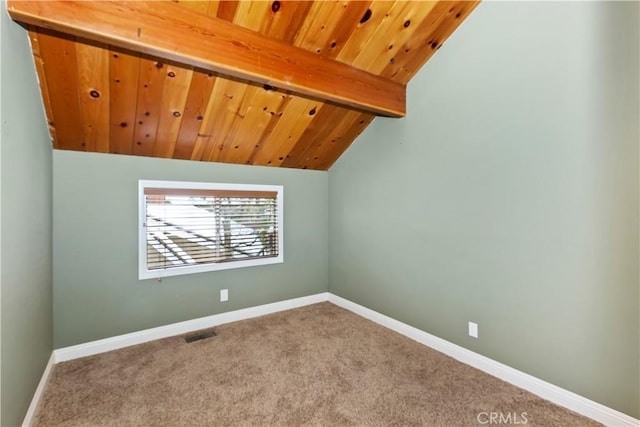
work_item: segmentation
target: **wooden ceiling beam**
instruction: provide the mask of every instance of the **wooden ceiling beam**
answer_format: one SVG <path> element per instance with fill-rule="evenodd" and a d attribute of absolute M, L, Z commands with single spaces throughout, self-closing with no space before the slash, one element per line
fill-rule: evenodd
<path fill-rule="evenodd" d="M 52 1 L 23 1 L 9 0 L 7 10 L 15 21 L 73 35 L 231 76 L 289 91 L 301 95 L 332 102 L 345 107 L 384 116 L 403 117 L 406 111 L 406 87 L 402 84 L 274 39 L 269 38 L 218 18 L 205 16 L 170 2 Z"/>

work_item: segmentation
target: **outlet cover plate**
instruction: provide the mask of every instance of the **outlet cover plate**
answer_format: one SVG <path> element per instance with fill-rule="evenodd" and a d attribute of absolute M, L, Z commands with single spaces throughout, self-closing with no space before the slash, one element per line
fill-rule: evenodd
<path fill-rule="evenodd" d="M 476 338 L 478 338 L 478 324 L 473 322 L 468 322 L 468 332 L 469 336 Z"/>

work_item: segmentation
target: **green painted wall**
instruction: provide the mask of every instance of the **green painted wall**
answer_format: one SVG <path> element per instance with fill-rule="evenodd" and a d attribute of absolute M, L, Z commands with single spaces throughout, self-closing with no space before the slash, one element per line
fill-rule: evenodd
<path fill-rule="evenodd" d="M 330 291 L 431 333 L 635 417 L 639 417 L 639 167 L 639 4 L 605 2 L 525 3 L 484 2 L 477 9 L 408 86 L 408 117 L 399 120 L 378 118 L 329 171 L 330 217 Z M 467 337 L 467 321 L 479 322 L 479 340 Z"/>
<path fill-rule="evenodd" d="M 26 32 L 8 18 L 3 0 L 0 4 L 0 37 L 1 41 L 0 82 L 2 89 L 0 102 L 2 111 L 0 131 L 0 184 L 1 204 L 0 215 L 1 245 L 0 255 L 1 333 L 1 414 L 0 425 L 5 426 L 16 426 L 21 424 L 52 350 L 52 228 L 51 147 L 33 62 Z"/>
<path fill-rule="evenodd" d="M 324 172 L 207 163 L 61 151 L 55 150 L 53 158 L 54 178 L 54 346 L 58 348 L 227 311 L 324 292 L 328 290 L 328 174 Z M 138 179 L 274 184 L 284 186 L 284 263 L 280 264 L 171 277 L 161 280 L 137 280 L 137 251 Z M 225 303 L 219 302 L 219 289 L 228 288 L 230 300 Z"/>

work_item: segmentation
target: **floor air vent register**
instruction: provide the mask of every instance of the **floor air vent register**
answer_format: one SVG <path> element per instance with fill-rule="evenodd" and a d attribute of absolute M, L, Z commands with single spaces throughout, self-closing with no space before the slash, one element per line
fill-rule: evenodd
<path fill-rule="evenodd" d="M 217 336 L 216 332 L 213 330 L 209 330 L 207 331 L 202 331 L 191 335 L 185 336 L 185 341 L 186 343 L 190 343 L 194 342 Z"/>

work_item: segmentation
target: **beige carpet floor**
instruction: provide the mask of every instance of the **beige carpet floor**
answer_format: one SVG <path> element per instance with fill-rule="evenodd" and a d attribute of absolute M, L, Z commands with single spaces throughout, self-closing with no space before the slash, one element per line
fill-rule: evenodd
<path fill-rule="evenodd" d="M 173 337 L 56 365 L 36 417 L 36 426 L 182 426 L 265 425 L 459 426 L 488 425 L 493 412 L 512 425 L 551 426 L 589 426 L 598 424 L 446 356 L 330 303 L 322 303 L 217 327 L 218 336 L 187 344 L 182 337 Z"/>

